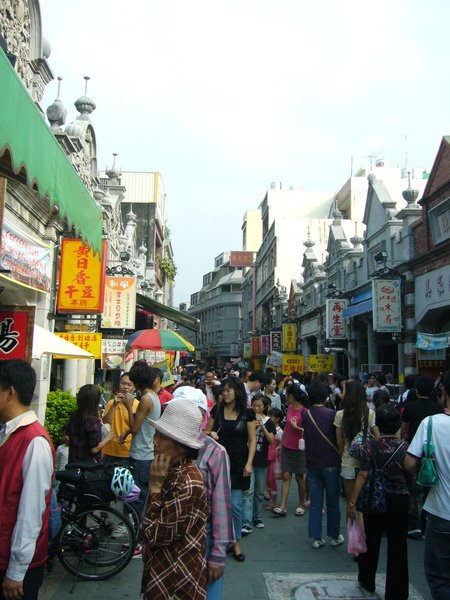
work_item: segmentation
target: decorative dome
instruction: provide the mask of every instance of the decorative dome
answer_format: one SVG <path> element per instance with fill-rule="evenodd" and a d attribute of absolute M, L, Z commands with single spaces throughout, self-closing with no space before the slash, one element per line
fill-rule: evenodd
<path fill-rule="evenodd" d="M 51 46 L 47 38 L 43 37 L 42 40 L 42 48 L 43 56 L 46 60 L 47 59 L 50 57 L 51 53 Z"/>
<path fill-rule="evenodd" d="M 58 131 L 64 124 L 66 120 L 67 115 L 67 111 L 64 106 L 60 98 L 60 93 L 62 77 L 58 77 L 58 87 L 57 96 L 53 103 L 47 108 L 46 112 L 48 120 L 50 123 L 52 131 Z"/>
<path fill-rule="evenodd" d="M 417 205 L 416 204 L 416 202 L 419 195 L 419 190 L 412 189 L 410 185 L 407 189 L 402 192 L 402 196 L 406 201 L 409 207 Z"/>
<path fill-rule="evenodd" d="M 81 139 L 83 139 L 84 135 L 84 132 L 82 126 L 80 125 L 75 121 L 66 126 L 65 131 L 70 137 L 77 137 Z"/>
<path fill-rule="evenodd" d="M 89 115 L 96 109 L 96 105 L 87 95 L 87 84 L 91 77 L 85 76 L 85 91 L 84 95 L 77 99 L 74 104 L 77 110 L 80 114 L 80 117 L 78 117 L 80 120 L 89 121 L 90 119 Z"/>

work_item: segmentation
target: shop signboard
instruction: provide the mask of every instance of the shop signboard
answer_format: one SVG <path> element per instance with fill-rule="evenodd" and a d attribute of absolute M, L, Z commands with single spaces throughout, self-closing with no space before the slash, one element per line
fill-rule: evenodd
<path fill-rule="evenodd" d="M 282 354 L 282 375 L 289 375 L 293 372 L 296 371 L 302 374 L 304 373 L 304 359 L 303 355 L 291 354 Z"/>
<path fill-rule="evenodd" d="M 270 348 L 271 352 L 282 352 L 282 333 L 278 331 L 271 331 L 270 334 Z"/>
<path fill-rule="evenodd" d="M 52 273 L 52 247 L 40 241 L 35 240 L 6 221 L 4 221 L 1 242 L 1 260 L 2 268 L 11 271 L 8 273 L 2 273 L 2 277 L 13 281 L 25 287 L 42 292 L 50 292 L 51 279 Z"/>
<path fill-rule="evenodd" d="M 372 283 L 373 313 L 373 329 L 378 332 L 385 333 L 397 333 L 401 332 L 402 323 L 401 302 L 401 279 L 375 279 Z"/>
<path fill-rule="evenodd" d="M 15 359 L 20 359 L 31 362 L 32 354 L 33 327 L 34 325 L 35 307 L 29 306 L 9 306 L 5 305 L 0 307 L 0 360 Z"/>
<path fill-rule="evenodd" d="M 135 329 L 136 299 L 136 281 L 134 276 L 106 276 L 105 281 L 104 306 L 101 321 L 101 325 L 102 329 Z"/>
<path fill-rule="evenodd" d="M 348 305 L 348 299 L 326 299 L 326 338 L 330 340 L 343 339 L 347 339 L 347 321 L 343 317 L 343 313 Z"/>
<path fill-rule="evenodd" d="M 270 336 L 268 335 L 262 335 L 261 338 L 261 351 L 263 355 L 266 355 L 270 354 Z"/>
<path fill-rule="evenodd" d="M 95 359 L 102 359 L 102 334 L 98 333 L 72 332 L 55 332 L 56 335 L 92 354 Z M 55 358 L 60 358 L 59 356 L 55 356 Z"/>
<path fill-rule="evenodd" d="M 80 239 L 63 239 L 61 247 L 61 257 L 59 269 L 59 278 L 57 312 L 80 313 L 101 313 L 103 309 L 104 295 L 104 280 L 107 248 L 105 240 L 102 244 L 102 258 L 99 258 L 98 253 L 94 255 L 93 249 Z"/>
<path fill-rule="evenodd" d="M 286 323 L 282 325 L 282 332 L 283 352 L 295 353 L 297 349 L 297 328 L 296 324 L 292 323 Z"/>
<path fill-rule="evenodd" d="M 230 267 L 252 267 L 254 260 L 254 253 L 249 251 L 230 251 Z"/>
<path fill-rule="evenodd" d="M 251 340 L 252 356 L 257 356 L 261 355 L 261 337 L 259 336 L 253 336 Z"/>
<path fill-rule="evenodd" d="M 243 358 L 246 359 L 251 359 L 252 355 L 252 345 L 250 342 L 246 342 L 243 346 Z"/>
<path fill-rule="evenodd" d="M 333 373 L 335 365 L 334 362 L 334 356 L 331 354 L 313 354 L 308 356 L 307 361 L 306 367 L 306 371 L 314 373 Z"/>
<path fill-rule="evenodd" d="M 102 369 L 111 370 L 123 370 L 125 366 L 126 344 L 126 340 L 122 339 L 102 339 Z"/>
<path fill-rule="evenodd" d="M 161 370 L 163 374 L 163 378 L 161 382 L 161 387 L 165 388 L 174 384 L 175 383 L 173 375 L 169 365 L 169 362 L 166 358 L 166 360 L 154 363 L 152 366 L 153 367 Z"/>

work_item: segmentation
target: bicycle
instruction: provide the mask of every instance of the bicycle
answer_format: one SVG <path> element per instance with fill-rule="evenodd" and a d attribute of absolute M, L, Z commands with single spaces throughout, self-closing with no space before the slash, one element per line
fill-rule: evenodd
<path fill-rule="evenodd" d="M 109 505 L 111 498 L 97 492 L 89 494 L 82 487 L 83 475 L 87 472 L 96 471 L 103 468 L 103 465 L 81 466 L 76 469 L 56 472 L 56 478 L 60 483 L 57 496 L 62 509 L 61 514 L 62 522 L 59 531 L 49 543 L 47 570 L 51 571 L 52 565 L 51 560 L 56 555 L 64 568 L 75 577 L 72 593 L 78 579 L 89 580 L 102 580 L 114 576 L 125 568 L 132 559 L 136 545 L 136 535 L 135 524 L 128 516 Z"/>

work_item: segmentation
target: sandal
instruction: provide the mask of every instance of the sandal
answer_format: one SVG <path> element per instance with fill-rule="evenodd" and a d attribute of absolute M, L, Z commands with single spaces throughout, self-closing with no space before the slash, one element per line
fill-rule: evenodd
<path fill-rule="evenodd" d="M 282 511 L 279 507 L 274 507 L 272 510 L 272 514 L 279 517 L 286 517 L 286 511 Z"/>
<path fill-rule="evenodd" d="M 273 510 L 276 506 L 277 505 L 271 504 L 267 504 L 265 508 L 268 511 L 273 511 Z"/>
<path fill-rule="evenodd" d="M 295 516 L 303 516 L 305 515 L 305 511 L 302 507 L 298 507 L 295 512 Z"/>

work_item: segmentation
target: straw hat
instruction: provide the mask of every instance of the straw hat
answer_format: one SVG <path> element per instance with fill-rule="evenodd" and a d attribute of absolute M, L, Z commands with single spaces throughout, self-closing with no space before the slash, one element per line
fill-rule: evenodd
<path fill-rule="evenodd" d="M 190 448 L 197 449 L 202 447 L 203 443 L 197 439 L 203 419 L 200 412 L 195 404 L 181 399 L 177 399 L 167 403 L 165 410 L 160 419 L 156 421 L 149 419 L 149 422 L 154 426 L 157 431 L 178 442 Z"/>
<path fill-rule="evenodd" d="M 184 385 L 179 387 L 174 390 L 173 394 L 173 398 L 172 402 L 179 399 L 189 401 L 195 404 L 198 408 L 203 409 L 205 412 L 208 408 L 206 396 L 200 389 L 194 388 L 191 386 Z"/>

